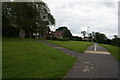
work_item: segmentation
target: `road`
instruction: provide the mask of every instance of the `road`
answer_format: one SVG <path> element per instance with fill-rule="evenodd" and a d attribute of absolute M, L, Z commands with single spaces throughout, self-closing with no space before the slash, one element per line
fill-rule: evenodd
<path fill-rule="evenodd" d="M 118 61 L 104 48 L 95 43 L 95 44 L 89 47 L 85 52 L 86 53 L 84 53 L 79 56 L 79 60 L 78 61 L 75 65 L 73 69 L 71 69 L 71 71 L 67 74 L 65 78 L 118 78 Z"/>
<path fill-rule="evenodd" d="M 95 44 L 91 46 L 87 49 L 86 49 L 85 53 L 81 53 L 71 50 L 64 48 L 54 44 L 50 43 L 46 41 L 40 41 L 47 44 L 61 51 L 62 51 L 67 54 L 71 56 L 73 56 L 77 58 L 78 58 L 78 60 L 71 70 L 68 72 L 69 73 L 65 75 L 64 79 L 75 78 L 118 78 L 118 61 L 104 48 L 95 43 Z"/>
<path fill-rule="evenodd" d="M 105 55 L 109 54 L 108 55 L 112 54 L 108 52 L 104 47 L 100 46 L 96 43 L 93 44 L 95 45 L 90 46 L 85 52 L 85 53 L 89 53 L 102 54 L 107 54 Z"/>

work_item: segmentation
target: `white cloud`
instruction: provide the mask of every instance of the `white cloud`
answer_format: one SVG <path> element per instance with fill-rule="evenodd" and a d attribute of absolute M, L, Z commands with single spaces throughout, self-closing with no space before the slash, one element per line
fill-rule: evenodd
<path fill-rule="evenodd" d="M 118 33 L 118 9 L 117 0 L 108 0 L 110 2 L 105 2 L 106 0 L 102 0 L 101 2 L 97 2 L 97 0 L 92 0 L 92 2 L 88 1 L 88 0 L 85 2 L 81 2 L 81 0 L 42 0 L 47 3 L 49 8 L 50 8 L 51 12 L 52 13 L 56 20 L 56 27 L 55 25 L 54 30 L 61 26 L 65 26 L 64 25 L 68 27 L 74 36 L 75 35 L 80 35 L 80 32 L 84 30 L 86 31 L 88 26 L 89 28 L 90 26 L 90 32 L 95 31 L 96 33 L 96 31 L 104 33 L 108 36 L 106 37 L 112 38 L 113 36 L 114 35 Z"/>

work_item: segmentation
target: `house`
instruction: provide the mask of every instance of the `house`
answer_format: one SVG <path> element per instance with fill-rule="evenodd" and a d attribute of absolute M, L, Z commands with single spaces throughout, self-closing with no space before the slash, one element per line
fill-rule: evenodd
<path fill-rule="evenodd" d="M 44 28 L 40 28 L 40 26 L 37 30 L 39 31 L 37 33 L 33 33 L 34 38 L 39 39 L 39 38 L 42 39 L 52 39 L 52 37 L 60 39 L 63 39 L 64 37 L 64 30 L 60 31 L 51 31 L 49 27 Z"/>
<path fill-rule="evenodd" d="M 87 41 L 92 41 L 92 38 L 90 37 L 83 37 L 82 40 Z"/>
<path fill-rule="evenodd" d="M 50 36 L 50 32 L 51 32 L 49 27 L 39 27 L 35 30 L 37 31 L 33 33 L 33 37 L 37 39 L 40 39 L 38 38 L 42 39 L 46 39 Z"/>
<path fill-rule="evenodd" d="M 34 38 L 38 39 L 39 37 L 39 33 L 33 33 Z"/>
<path fill-rule="evenodd" d="M 51 32 L 47 33 L 47 37 L 50 37 L 48 38 L 52 37 L 56 38 L 63 39 L 64 31 L 49 31 Z"/>
<path fill-rule="evenodd" d="M 58 38 L 62 39 L 64 34 L 64 31 L 54 31 L 56 32 L 52 32 L 52 36 Z"/>

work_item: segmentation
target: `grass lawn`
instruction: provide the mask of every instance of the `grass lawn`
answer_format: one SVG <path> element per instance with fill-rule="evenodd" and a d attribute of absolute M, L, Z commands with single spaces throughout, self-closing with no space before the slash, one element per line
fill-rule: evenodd
<path fill-rule="evenodd" d="M 120 50 L 120 47 L 113 46 L 111 45 L 99 44 L 100 45 L 106 48 L 119 62 L 120 60 L 120 53 L 118 53 L 118 50 Z"/>
<path fill-rule="evenodd" d="M 76 58 L 69 56 L 60 51 L 53 48 L 47 45 L 37 41 L 33 40 L 25 39 L 24 40 L 22 39 L 6 38 L 4 39 L 3 37 L 2 50 L 2 56 L 3 66 L 2 68 L 3 72 L 2 77 L 5 78 L 63 78 L 66 74 L 72 67 L 75 62 L 76 62 Z"/>
<path fill-rule="evenodd" d="M 83 53 L 87 48 L 93 44 L 92 42 L 88 42 L 78 41 L 49 41 L 51 40 L 47 41 L 50 42 L 63 47 L 66 48 L 77 51 Z"/>

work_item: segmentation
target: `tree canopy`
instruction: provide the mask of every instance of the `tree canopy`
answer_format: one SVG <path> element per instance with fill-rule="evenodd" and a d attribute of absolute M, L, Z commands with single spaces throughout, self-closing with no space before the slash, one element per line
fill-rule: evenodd
<path fill-rule="evenodd" d="M 86 33 L 87 35 L 86 31 L 81 31 L 82 36 L 85 37 L 86 37 Z"/>
<path fill-rule="evenodd" d="M 118 46 L 120 46 L 120 37 L 119 39 L 118 35 L 114 35 L 114 37 L 111 41 L 111 45 Z"/>
<path fill-rule="evenodd" d="M 55 20 L 53 16 L 51 14 L 49 9 L 45 3 L 43 2 L 4 2 L 2 6 L 2 12 L 3 16 L 2 14 L 3 31 L 3 36 L 10 36 L 15 35 L 13 36 L 18 36 L 18 31 L 19 33 L 20 29 L 23 29 L 27 35 L 27 36 L 31 37 L 29 36 L 32 36 L 33 32 L 38 32 L 38 26 L 41 29 L 46 30 L 42 28 L 44 28 L 48 26 L 49 25 L 55 25 Z"/>
<path fill-rule="evenodd" d="M 107 38 L 105 34 L 97 32 L 91 32 L 93 33 L 89 33 L 89 37 L 91 37 L 95 42 L 102 43 L 106 43 L 108 38 Z"/>

